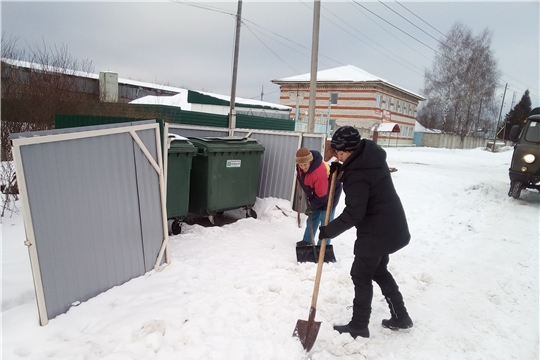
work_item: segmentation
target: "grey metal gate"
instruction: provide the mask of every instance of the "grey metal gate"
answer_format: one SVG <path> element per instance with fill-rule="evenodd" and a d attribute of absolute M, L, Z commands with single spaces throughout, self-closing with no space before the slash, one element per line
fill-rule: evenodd
<path fill-rule="evenodd" d="M 41 324 L 46 325 L 48 320 L 68 310 L 74 303 L 85 301 L 114 286 L 119 285 L 160 265 L 164 252 L 168 256 L 168 237 L 166 217 L 161 144 L 158 124 L 153 121 L 138 122 L 28 133 L 12 134 L 14 157 L 23 207 L 25 227 Z"/>

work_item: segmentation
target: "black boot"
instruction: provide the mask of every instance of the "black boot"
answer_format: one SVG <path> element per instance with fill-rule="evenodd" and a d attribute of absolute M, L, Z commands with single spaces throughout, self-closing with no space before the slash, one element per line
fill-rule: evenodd
<path fill-rule="evenodd" d="M 406 314 L 399 317 L 399 318 L 393 315 L 390 319 L 388 319 L 382 320 L 382 326 L 389 329 L 394 330 L 404 329 L 408 329 L 413 327 L 413 323 L 411 319 L 408 314 Z"/>
<path fill-rule="evenodd" d="M 359 336 L 365 338 L 369 338 L 369 330 L 367 326 L 364 328 L 358 329 L 354 328 L 349 324 L 345 325 L 337 325 L 333 327 L 333 328 L 341 334 L 345 333 L 349 333 L 353 338 L 355 338 Z"/>
<path fill-rule="evenodd" d="M 394 330 L 411 328 L 414 325 L 406 309 L 401 293 L 398 291 L 391 297 L 385 297 L 390 311 L 391 317 L 390 319 L 386 319 L 382 321 L 382 326 Z"/>

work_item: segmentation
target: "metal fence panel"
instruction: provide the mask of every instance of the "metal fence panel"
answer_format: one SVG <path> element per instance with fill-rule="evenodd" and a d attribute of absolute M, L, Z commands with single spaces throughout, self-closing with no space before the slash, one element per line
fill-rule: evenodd
<path fill-rule="evenodd" d="M 162 198 L 157 173 L 139 149 L 127 129 L 134 129 L 157 163 L 161 166 L 157 150 L 158 124 L 130 126 L 123 125 L 99 126 L 90 131 L 78 129 L 58 130 L 13 135 L 14 153 L 24 211 L 25 224 L 41 322 L 43 326 L 52 318 L 67 311 L 75 302 L 83 302 L 112 287 L 121 284 L 150 270 L 155 263 L 162 243 L 168 238 L 162 217 Z"/>
<path fill-rule="evenodd" d="M 294 158 L 300 142 L 301 133 L 287 132 L 267 132 L 240 130 L 236 129 L 235 136 L 245 136 L 250 135 L 250 138 L 255 139 L 266 148 L 261 158 L 259 173 L 259 183 L 257 196 L 260 198 L 273 197 L 284 199 L 291 199 L 295 176 L 295 163 Z"/>

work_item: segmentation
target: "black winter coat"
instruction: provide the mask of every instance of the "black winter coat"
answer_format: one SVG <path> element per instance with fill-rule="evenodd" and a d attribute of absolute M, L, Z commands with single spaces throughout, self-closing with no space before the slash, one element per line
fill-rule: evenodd
<path fill-rule="evenodd" d="M 407 245 L 411 239 L 404 210 L 399 197 L 395 190 L 386 160 L 386 152 L 370 140 L 362 139 L 360 145 L 343 164 L 338 178 L 343 182 L 343 189 L 345 193 L 345 210 L 326 227 L 326 233 L 329 238 L 334 238 L 354 226 L 357 228 L 357 239 L 355 243 L 354 252 L 355 256 L 368 257 L 380 256 L 393 253 Z"/>

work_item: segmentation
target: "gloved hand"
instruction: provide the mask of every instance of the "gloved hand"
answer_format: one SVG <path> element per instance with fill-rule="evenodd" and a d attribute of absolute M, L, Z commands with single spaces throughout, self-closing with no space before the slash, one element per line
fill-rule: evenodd
<path fill-rule="evenodd" d="M 330 166 L 330 174 L 333 174 L 336 170 L 339 174 L 340 169 L 341 171 L 342 164 L 339 162 L 332 162 Z"/>
<path fill-rule="evenodd" d="M 313 212 L 313 210 L 309 202 L 307 202 L 305 211 L 305 215 L 310 216 Z"/>
<path fill-rule="evenodd" d="M 321 240 L 328 239 L 328 235 L 326 233 L 326 226 L 320 226 L 319 229 L 319 240 Z"/>

